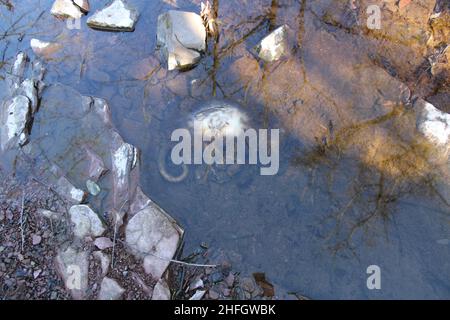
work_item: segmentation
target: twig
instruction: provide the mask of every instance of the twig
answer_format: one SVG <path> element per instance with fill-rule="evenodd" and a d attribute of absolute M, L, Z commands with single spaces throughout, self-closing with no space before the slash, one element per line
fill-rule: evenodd
<path fill-rule="evenodd" d="M 166 261 L 183 265 L 188 266 L 195 267 L 214 268 L 219 267 L 216 265 L 198 264 L 193 263 L 189 263 L 177 260 L 165 258 L 158 256 L 154 254 L 150 253 L 149 255 L 153 256 L 159 259 Z"/>
<path fill-rule="evenodd" d="M 24 222 L 23 220 L 24 210 L 25 194 L 23 190 L 22 193 L 22 198 L 20 218 L 20 222 L 21 240 L 21 252 L 23 252 L 24 248 Z"/>

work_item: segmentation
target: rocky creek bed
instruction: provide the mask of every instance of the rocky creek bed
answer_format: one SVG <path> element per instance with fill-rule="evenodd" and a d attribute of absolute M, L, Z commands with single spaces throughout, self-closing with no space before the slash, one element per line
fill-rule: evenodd
<path fill-rule="evenodd" d="M 318 287 L 295 269 L 297 262 L 309 272 L 318 262 L 317 246 L 288 255 L 293 243 L 306 243 L 313 237 L 329 250 L 338 255 L 343 251 L 355 252 L 354 240 L 367 237 L 358 230 L 377 233 L 388 220 L 399 199 L 427 195 L 424 207 L 448 220 L 450 132 L 450 51 L 449 47 L 450 7 L 446 1 L 383 1 L 383 29 L 369 30 L 364 23 L 368 1 L 328 1 L 288 3 L 256 1 L 253 5 L 238 5 L 243 10 L 234 16 L 231 1 L 219 12 L 219 1 L 184 3 L 191 11 L 168 2 L 151 15 L 144 2 L 116 0 L 94 5 L 88 1 L 51 0 L 29 28 L 38 32 L 29 35 L 11 32 L 13 22 L 1 37 L 5 42 L 1 77 L 0 144 L 1 148 L 0 227 L 0 298 L 5 299 L 302 299 L 312 291 L 323 298 L 337 290 L 330 279 Z M 301 145 L 298 151 L 290 145 L 281 145 L 289 156 L 278 180 L 269 184 L 253 177 L 253 171 L 201 167 L 178 186 L 151 182 L 160 180 L 160 150 L 164 150 L 164 134 L 200 104 L 217 97 L 235 100 L 253 117 L 253 123 L 277 123 L 285 136 Z M 292 227 L 301 219 L 291 217 L 299 210 L 337 213 L 328 235 L 323 235 L 316 220 L 301 221 L 301 232 Z M 220 250 L 199 241 L 183 251 L 184 237 L 192 237 L 184 225 L 192 226 L 189 214 L 201 217 L 195 240 L 222 238 L 225 245 L 237 243 L 233 250 Z M 417 279 L 429 296 L 445 297 L 445 279 L 438 285 L 429 283 L 425 276 Z M 132 48 L 144 32 L 138 28 L 140 21 L 153 27 L 155 42 Z M 264 256 L 251 261 L 257 272 L 242 272 L 233 264 L 245 255 Z M 278 286 L 263 271 L 286 280 L 296 276 L 305 287 L 288 290 L 286 283 Z M 235 220 L 253 229 L 234 234 L 237 225 L 231 218 L 219 228 L 214 224 L 225 219 L 225 211 L 238 213 Z M 427 229 L 446 234 L 445 225 L 420 217 Z M 128 56 L 108 63 L 112 48 L 127 48 Z M 270 201 L 264 195 L 284 188 L 296 191 Z M 342 271 L 346 261 L 341 261 L 334 276 L 349 284 L 349 274 Z M 21 5 L 8 0 L 0 3 L 4 15 Z M 64 26 L 58 35 L 44 26 L 50 21 Z M 278 257 L 272 271 L 268 270 L 266 254 Z M 182 224 L 174 218 L 172 212 L 186 212 Z M 345 285 L 341 294 L 346 297 L 356 289 Z M 426 265 L 436 275 L 446 268 Z M 78 33 L 77 22 L 93 30 Z M 407 286 L 389 295 L 404 296 Z M 400 244 L 411 230 L 395 237 Z M 246 197 L 245 203 L 232 200 L 239 195 Z M 16 36 L 18 50 L 9 48 Z M 289 229 L 276 229 L 285 220 Z M 397 246 L 390 253 L 397 258 Z M 348 192 L 337 193 L 345 185 Z"/>

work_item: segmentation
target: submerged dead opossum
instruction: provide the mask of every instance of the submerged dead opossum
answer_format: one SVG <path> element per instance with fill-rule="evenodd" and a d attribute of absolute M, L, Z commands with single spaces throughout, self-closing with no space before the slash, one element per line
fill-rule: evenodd
<path fill-rule="evenodd" d="M 237 137 L 241 131 L 246 130 L 249 126 L 248 116 L 235 104 L 221 100 L 213 100 L 207 103 L 190 117 L 187 122 L 189 131 L 192 133 L 194 132 L 194 125 L 196 124 L 204 137 L 211 137 L 215 139 L 219 138 L 224 139 L 227 137 Z M 186 164 L 182 164 L 182 173 L 178 176 L 173 176 L 167 171 L 166 164 L 166 155 L 172 150 L 165 148 L 163 148 L 160 153 L 159 162 L 158 160 L 160 175 L 169 182 L 181 182 L 188 176 L 189 170 Z"/>

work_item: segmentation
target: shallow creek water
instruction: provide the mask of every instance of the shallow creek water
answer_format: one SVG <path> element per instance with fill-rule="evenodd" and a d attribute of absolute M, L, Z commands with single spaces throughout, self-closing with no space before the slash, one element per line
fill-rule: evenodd
<path fill-rule="evenodd" d="M 207 242 L 214 252 L 213 260 L 227 259 L 242 273 L 263 272 L 278 288 L 316 298 L 450 298 L 450 223 L 448 166 L 430 165 L 428 147 L 416 136 L 414 112 L 406 106 L 405 85 L 400 77 L 394 77 L 373 58 L 382 49 L 376 38 L 358 31 L 358 17 L 334 4 L 343 1 L 249 1 L 235 0 L 218 2 L 220 37 L 218 42 L 210 41 L 207 52 L 197 67 L 187 72 L 168 72 L 159 63 L 156 47 L 156 23 L 158 15 L 172 8 L 198 12 L 200 1 L 130 1 L 142 13 L 133 33 L 100 32 L 88 29 L 83 18 L 80 30 L 67 28 L 66 23 L 49 15 L 52 0 L 21 0 L 11 12 L 1 5 L 0 33 L 6 32 L 0 41 L 1 74 L 7 71 L 17 51 L 22 50 L 34 57 L 29 47 L 30 38 L 60 42 L 63 50 L 47 61 L 46 83 L 64 83 L 83 94 L 105 98 L 111 107 L 113 120 L 124 139 L 142 150 L 141 179 L 144 191 L 185 227 L 186 251 L 195 250 L 201 242 Z M 280 128 L 280 170 L 276 176 L 260 176 L 258 167 L 244 165 L 236 171 L 218 166 L 213 173 L 205 166 L 192 166 L 187 179 L 179 183 L 169 183 L 161 177 L 158 165 L 160 152 L 169 141 L 172 130 L 187 125 L 186 119 L 205 102 L 213 98 L 228 99 L 241 105 L 251 118 L 252 128 Z M 291 51 L 287 57 L 274 64 L 265 64 L 255 58 L 251 50 L 265 34 L 282 24 L 288 24 Z M 382 290 L 368 290 L 366 268 L 376 264 L 382 269 Z M 397 49 L 410 64 L 419 64 L 418 50 L 408 50 L 408 43 L 398 45 Z M 107 1 L 91 1 L 92 12 L 103 7 Z"/>

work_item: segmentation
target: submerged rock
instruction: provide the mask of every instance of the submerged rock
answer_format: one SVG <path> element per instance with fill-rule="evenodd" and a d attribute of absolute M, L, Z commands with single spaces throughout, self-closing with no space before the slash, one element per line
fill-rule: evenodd
<path fill-rule="evenodd" d="M 67 289 L 70 291 L 73 298 L 79 300 L 86 298 L 86 294 L 88 287 L 88 273 L 89 267 L 88 256 L 88 252 L 80 250 L 70 246 L 66 249 L 59 252 L 56 257 L 56 266 L 57 270 L 61 276 Z"/>
<path fill-rule="evenodd" d="M 417 108 L 419 114 L 417 120 L 417 127 L 420 132 L 432 143 L 440 147 L 445 148 L 445 153 L 449 152 L 450 144 L 450 114 L 441 111 L 429 103 L 424 100 L 420 99 L 415 104 L 415 108 Z"/>
<path fill-rule="evenodd" d="M 120 298 L 125 291 L 115 280 L 107 277 L 106 277 L 102 280 L 100 292 L 99 293 L 98 300 L 116 300 L 120 299 Z"/>
<path fill-rule="evenodd" d="M 286 54 L 287 50 L 287 27 L 284 25 L 275 30 L 263 39 L 260 43 L 256 49 L 259 57 L 263 60 L 267 62 L 271 62 L 276 61 Z"/>
<path fill-rule="evenodd" d="M 79 7 L 71 0 L 55 0 L 55 1 L 51 9 L 51 14 L 58 17 L 62 18 L 66 18 L 79 19 L 83 16 L 83 14 Z"/>
<path fill-rule="evenodd" d="M 126 242 L 134 254 L 139 257 L 144 259 L 144 267 L 145 271 L 153 276 L 153 278 L 158 279 L 163 275 L 174 256 L 178 248 L 178 246 L 183 235 L 183 231 L 170 216 L 169 216 L 158 206 L 154 202 L 149 202 L 148 206 L 139 211 L 131 218 L 126 227 Z"/>
<path fill-rule="evenodd" d="M 102 222 L 99 217 L 89 206 L 85 205 L 77 205 L 71 207 L 69 211 L 70 218 L 72 223 L 74 223 L 74 232 L 75 236 L 79 238 L 83 238 L 87 236 L 101 236 L 105 230 Z"/>
<path fill-rule="evenodd" d="M 167 61 L 169 70 L 178 69 L 186 69 L 192 67 L 198 63 L 201 57 L 200 52 L 204 52 L 206 48 L 206 30 L 203 24 L 202 18 L 197 13 L 171 10 L 166 13 L 162 14 L 158 17 L 157 35 L 158 47 L 161 48 L 163 57 Z"/>
<path fill-rule="evenodd" d="M 139 17 L 139 13 L 124 0 L 114 0 L 112 3 L 103 9 L 98 11 L 92 16 L 88 19 L 87 23 L 91 28 L 103 30 L 116 31 L 134 31 L 135 25 Z"/>
<path fill-rule="evenodd" d="M 34 38 L 30 40 L 30 44 L 31 48 L 35 54 L 39 56 L 48 57 L 60 50 L 62 48 L 60 44 L 52 42 L 48 42 L 42 41 Z"/>
<path fill-rule="evenodd" d="M 86 187 L 91 195 L 96 196 L 100 194 L 101 190 L 102 189 L 98 186 L 99 185 L 90 179 L 86 181 Z"/>
<path fill-rule="evenodd" d="M 54 186 L 55 191 L 60 195 L 71 202 L 77 204 L 81 203 L 85 200 L 86 194 L 83 190 L 76 188 L 66 177 L 62 176 L 60 176 Z"/>
<path fill-rule="evenodd" d="M 15 146 L 22 146 L 28 141 L 28 130 L 27 126 L 30 120 L 31 115 L 30 100 L 26 97 L 22 95 L 19 95 L 4 103 L 0 111 L 0 143 L 1 151 L 5 151 Z"/>

